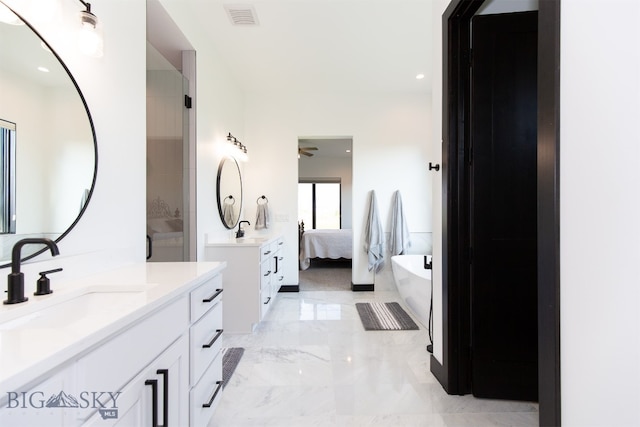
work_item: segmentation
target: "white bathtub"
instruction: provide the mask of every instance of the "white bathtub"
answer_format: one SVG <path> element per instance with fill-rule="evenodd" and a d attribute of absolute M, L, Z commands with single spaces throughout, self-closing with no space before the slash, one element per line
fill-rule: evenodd
<path fill-rule="evenodd" d="M 431 300 L 431 288 L 432 284 L 431 275 L 432 269 L 424 269 L 424 255 L 399 255 L 391 257 L 394 280 L 399 293 L 404 303 L 425 328 L 429 329 L 429 315 Z M 431 255 L 428 255 L 428 262 L 431 262 Z"/>

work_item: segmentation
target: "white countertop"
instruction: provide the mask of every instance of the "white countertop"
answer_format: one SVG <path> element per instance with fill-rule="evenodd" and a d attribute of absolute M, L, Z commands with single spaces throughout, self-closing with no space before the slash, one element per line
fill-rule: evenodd
<path fill-rule="evenodd" d="M 25 295 L 30 299 L 24 303 L 9 305 L 0 304 L 0 393 L 4 395 L 36 379 L 51 369 L 67 361 L 119 331 L 135 320 L 139 319 L 221 272 L 227 264 L 223 262 L 178 262 L 174 263 L 138 263 L 78 280 L 56 284 L 55 275 L 51 279 L 52 294 L 44 296 Z"/>
<path fill-rule="evenodd" d="M 207 242 L 205 246 L 216 247 L 225 246 L 223 247 L 236 246 L 260 246 L 270 243 L 283 236 L 280 235 L 270 236 L 264 235 L 266 236 L 247 236 L 238 239 L 234 238 L 226 240 L 216 240 Z"/>

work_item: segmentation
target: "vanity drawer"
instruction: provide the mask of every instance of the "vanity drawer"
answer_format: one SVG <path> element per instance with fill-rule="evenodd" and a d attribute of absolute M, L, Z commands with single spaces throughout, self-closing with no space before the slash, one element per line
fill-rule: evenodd
<path fill-rule="evenodd" d="M 222 275 L 219 274 L 201 285 L 190 293 L 191 323 L 196 321 L 205 313 L 222 299 Z"/>
<path fill-rule="evenodd" d="M 192 388 L 189 395 L 190 417 L 190 426 L 206 426 L 211 418 L 222 396 L 222 382 L 223 378 L 222 373 L 222 354 L 218 354 L 217 358 L 208 368 L 196 386 Z"/>
<path fill-rule="evenodd" d="M 190 364 L 191 368 L 190 377 L 190 384 L 194 385 L 213 360 L 217 357 L 221 349 L 222 342 L 223 320 L 223 303 L 221 300 L 197 322 L 190 329 Z"/>
<path fill-rule="evenodd" d="M 260 247 L 260 250 L 261 262 L 263 262 L 271 258 L 271 257 L 275 250 L 273 242 L 268 244 L 265 244 Z"/>
<path fill-rule="evenodd" d="M 262 262 L 261 266 L 260 275 L 261 273 L 260 282 L 263 284 L 270 281 L 271 276 L 273 275 L 272 264 L 269 260 Z"/>

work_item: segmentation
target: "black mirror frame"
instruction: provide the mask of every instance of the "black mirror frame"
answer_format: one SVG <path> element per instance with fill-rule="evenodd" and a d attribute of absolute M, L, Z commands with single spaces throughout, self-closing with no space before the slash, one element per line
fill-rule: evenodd
<path fill-rule="evenodd" d="M 242 176 L 239 165 L 237 161 L 234 157 L 228 156 L 222 158 L 219 165 L 217 175 L 216 185 L 217 203 L 220 219 L 225 228 L 230 229 L 234 229 L 237 225 L 239 221 L 241 215 L 240 214 L 242 211 L 243 189 Z M 237 169 L 240 186 L 240 204 L 238 210 L 238 216 L 234 224 L 227 224 L 224 219 L 223 206 L 222 207 L 223 201 L 221 197 L 221 179 L 222 171 L 226 161 L 232 161 L 236 168 Z"/>
<path fill-rule="evenodd" d="M 42 36 L 32 25 L 19 14 L 3 2 L 0 2 L 12 12 L 44 43 L 60 64 L 67 74 L 76 89 L 85 110 L 89 123 L 93 140 L 94 152 L 94 168 L 92 181 L 87 198 L 78 215 L 71 225 L 54 241 L 58 243 L 66 236 L 67 236 L 79 221 L 85 212 L 94 192 L 98 168 L 98 150 L 96 133 L 94 123 L 85 98 L 77 82 L 62 59 Z M 31 254 L 25 256 L 21 258 L 21 262 L 31 259 L 48 250 L 45 245 L 43 248 Z M 10 267 L 12 262 L 0 265 L 0 269 Z"/>

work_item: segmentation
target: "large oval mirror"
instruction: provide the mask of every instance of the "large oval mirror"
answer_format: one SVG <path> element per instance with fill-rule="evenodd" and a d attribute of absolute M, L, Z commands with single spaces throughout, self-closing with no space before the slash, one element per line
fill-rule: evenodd
<path fill-rule="evenodd" d="M 226 157 L 221 160 L 218 170 L 216 187 L 217 189 L 217 199 L 219 214 L 223 225 L 228 229 L 234 228 L 238 223 L 242 207 L 242 183 L 240 169 L 236 160 L 231 157 Z"/>
<path fill-rule="evenodd" d="M 3 136 L 0 146 L 0 211 L 0 262 L 6 262 L 0 268 L 8 267 L 14 242 L 26 237 L 46 237 L 58 242 L 69 233 L 85 210 L 93 190 L 97 169 L 97 147 L 93 123 L 85 100 L 76 82 L 61 59 L 30 24 L 20 19 L 17 25 L 0 22 L 0 86 L 3 90 L 0 105 L 0 132 Z M 22 250 L 22 260 L 31 258 L 46 249 L 36 245 L 25 245 Z M 8 9 L 1 1 L 0 8 Z"/>

